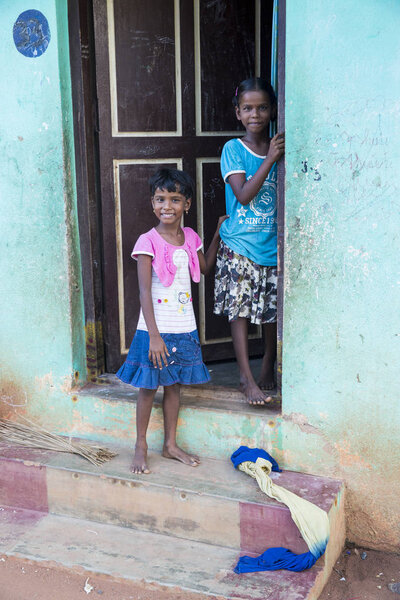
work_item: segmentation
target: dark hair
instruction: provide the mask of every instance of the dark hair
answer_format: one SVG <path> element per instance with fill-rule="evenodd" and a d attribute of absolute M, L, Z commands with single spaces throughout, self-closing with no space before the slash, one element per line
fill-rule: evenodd
<path fill-rule="evenodd" d="M 160 168 L 150 177 L 149 182 L 151 194 L 153 197 L 157 188 L 166 190 L 169 192 L 177 192 L 183 195 L 186 199 L 193 198 L 194 192 L 194 183 L 192 179 L 185 171 L 169 168 Z"/>
<path fill-rule="evenodd" d="M 241 95 L 246 92 L 253 91 L 264 91 L 268 96 L 270 100 L 272 107 L 276 109 L 277 103 L 276 95 L 272 86 L 267 80 L 257 77 L 255 78 L 250 78 L 242 81 L 236 89 L 235 94 L 232 100 L 234 106 L 236 109 L 239 105 Z"/>

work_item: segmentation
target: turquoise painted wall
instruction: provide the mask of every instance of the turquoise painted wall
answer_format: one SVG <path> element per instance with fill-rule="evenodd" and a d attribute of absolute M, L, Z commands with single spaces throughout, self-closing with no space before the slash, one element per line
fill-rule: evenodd
<path fill-rule="evenodd" d="M 9 0 L 1 2 L 0 39 L 1 116 L 0 121 L 0 304 L 0 414 L 9 413 L 12 405 L 29 403 L 31 414 L 44 417 L 51 412 L 58 412 L 66 428 L 71 410 L 64 392 L 70 388 L 75 372 L 84 373 L 83 309 L 77 236 L 72 123 L 66 2 L 50 0 L 38 0 L 32 5 L 21 0 Z M 13 42 L 13 25 L 20 13 L 31 8 L 41 11 L 50 23 L 51 39 L 47 52 L 36 58 L 29 58 L 18 52 Z"/>
<path fill-rule="evenodd" d="M 351 539 L 380 547 L 398 548 L 400 537 L 400 479 L 397 472 L 400 459 L 400 397 L 399 374 L 400 344 L 400 203 L 398 174 L 400 162 L 400 5 L 396 0 L 366 0 L 351 3 L 346 0 L 306 1 L 287 0 L 286 67 L 286 211 L 283 370 L 284 449 L 287 462 L 298 468 L 345 477 L 348 488 L 349 509 L 348 534 Z"/>

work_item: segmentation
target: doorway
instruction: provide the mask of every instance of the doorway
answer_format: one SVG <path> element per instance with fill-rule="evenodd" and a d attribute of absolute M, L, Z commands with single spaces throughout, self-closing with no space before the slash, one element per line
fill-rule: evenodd
<path fill-rule="evenodd" d="M 184 223 L 197 231 L 207 247 L 213 235 L 218 217 L 225 212 L 224 188 L 219 168 L 219 159 L 223 145 L 229 139 L 243 133 L 232 108 L 231 99 L 235 88 L 241 80 L 256 75 L 270 79 L 273 10 L 274 0 L 253 0 L 245 3 L 241 0 L 94 0 L 92 18 L 93 28 L 93 76 L 96 81 L 97 111 L 94 127 L 98 145 L 98 194 L 101 198 L 101 210 L 98 220 L 102 251 L 102 287 L 101 302 L 105 355 L 105 370 L 115 372 L 124 360 L 134 333 L 139 312 L 136 264 L 129 255 L 138 236 L 156 224 L 149 202 L 148 178 L 157 166 L 168 165 L 186 170 L 196 182 L 196 199 Z M 209 275 L 193 292 L 196 317 L 205 362 L 230 359 L 233 355 L 229 326 L 225 318 L 213 316 L 213 276 Z M 261 327 L 251 326 L 249 348 L 252 356 L 262 353 Z"/>

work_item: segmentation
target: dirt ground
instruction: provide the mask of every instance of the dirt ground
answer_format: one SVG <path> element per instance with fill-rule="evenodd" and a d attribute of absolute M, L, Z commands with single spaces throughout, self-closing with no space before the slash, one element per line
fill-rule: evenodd
<path fill-rule="evenodd" d="M 392 582 L 400 582 L 400 555 L 381 552 L 360 548 L 348 547 L 343 551 L 319 600 L 400 600 L 400 594 L 394 593 L 387 588 L 388 584 Z M 360 557 L 364 555 L 364 560 Z"/>
<path fill-rule="evenodd" d="M 206 600 L 205 596 L 180 592 L 176 589 L 123 581 L 111 577 L 89 573 L 79 569 L 68 569 L 55 565 L 43 565 L 14 557 L 0 556 L 0 600 L 79 600 L 85 598 L 89 600 L 101 599 L 106 600 L 162 600 Z M 344 550 L 326 587 L 319 600 L 393 600 L 400 599 L 400 595 L 392 592 L 387 588 L 387 583 L 400 581 L 400 555 L 391 554 L 358 548 L 349 548 Z M 365 550 L 367 556 L 362 561 L 361 556 Z"/>
<path fill-rule="evenodd" d="M 210 600 L 206 596 L 181 592 L 177 589 L 133 582 L 122 581 L 108 576 L 92 574 L 80 569 L 68 569 L 55 565 L 45 565 L 13 557 L 9 557 L 2 555 L 0 559 L 0 600 L 80 600 L 84 599 L 93 600 Z"/>

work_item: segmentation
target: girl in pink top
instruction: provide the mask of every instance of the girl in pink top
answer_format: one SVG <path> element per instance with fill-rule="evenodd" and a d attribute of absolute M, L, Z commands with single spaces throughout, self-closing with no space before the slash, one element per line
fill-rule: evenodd
<path fill-rule="evenodd" d="M 123 381 L 139 388 L 136 411 L 137 435 L 134 459 L 130 470 L 135 473 L 148 473 L 146 435 L 155 393 L 160 384 L 164 387 L 163 409 L 165 434 L 163 456 L 176 459 L 194 467 L 199 464 L 199 458 L 182 450 L 176 444 L 176 431 L 180 402 L 180 385 L 205 383 L 211 378 L 202 360 L 201 349 L 192 304 L 191 281 L 200 282 L 200 273 L 207 274 L 215 262 L 218 246 L 220 225 L 226 217 L 220 217 L 216 231 L 207 253 L 203 255 L 201 238 L 190 227 L 181 227 L 183 212 L 188 213 L 193 195 L 193 182 L 186 172 L 164 168 L 157 171 L 150 180 L 153 210 L 160 223 L 148 232 L 140 236 L 131 254 L 138 262 L 138 274 L 141 309 L 137 329 L 126 360 L 116 375 Z"/>

